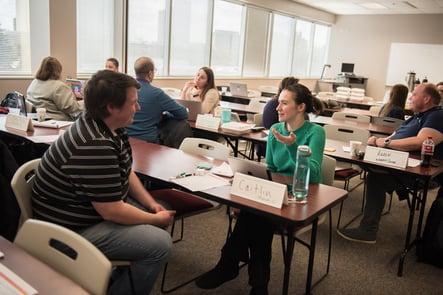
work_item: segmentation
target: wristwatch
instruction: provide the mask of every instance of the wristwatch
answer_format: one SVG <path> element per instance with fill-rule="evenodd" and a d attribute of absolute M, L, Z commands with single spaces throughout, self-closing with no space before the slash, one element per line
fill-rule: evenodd
<path fill-rule="evenodd" d="M 384 148 L 387 148 L 391 142 L 392 140 L 388 138 L 389 139 L 385 139 L 384 144 Z"/>

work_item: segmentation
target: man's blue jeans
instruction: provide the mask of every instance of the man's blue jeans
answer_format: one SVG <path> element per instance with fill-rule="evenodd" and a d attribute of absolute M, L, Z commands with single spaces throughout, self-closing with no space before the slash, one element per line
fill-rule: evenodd
<path fill-rule="evenodd" d="M 160 271 L 167 261 L 170 255 L 172 248 L 172 243 L 170 234 L 165 230 L 152 225 L 145 224 L 141 225 L 122 225 L 107 221 L 104 221 L 95 225 L 85 229 L 77 230 L 77 232 L 95 245 L 110 260 L 131 260 L 131 270 L 134 283 L 137 294 L 149 294 L 153 286 Z M 131 290 L 129 277 L 126 271 L 114 276 L 115 280 L 107 294 L 130 294 Z M 129 203 L 134 203 L 135 206 L 141 207 L 132 200 L 128 200 Z"/>

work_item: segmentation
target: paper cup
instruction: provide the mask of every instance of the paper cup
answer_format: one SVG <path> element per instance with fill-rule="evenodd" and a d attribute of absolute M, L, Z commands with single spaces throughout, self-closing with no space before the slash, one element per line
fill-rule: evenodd
<path fill-rule="evenodd" d="M 38 108 L 36 109 L 38 121 L 43 122 L 41 121 L 45 121 L 46 115 L 46 109 L 44 108 Z"/>
<path fill-rule="evenodd" d="M 357 157 L 361 148 L 362 142 L 360 141 L 350 141 L 350 151 L 351 155 Z"/>

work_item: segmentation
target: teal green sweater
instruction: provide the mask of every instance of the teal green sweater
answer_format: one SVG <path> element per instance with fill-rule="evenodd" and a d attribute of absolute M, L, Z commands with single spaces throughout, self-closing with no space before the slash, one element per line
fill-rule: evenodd
<path fill-rule="evenodd" d="M 311 122 L 306 121 L 302 126 L 293 132 L 296 136 L 296 140 L 293 145 L 289 146 L 277 141 L 271 130 L 274 128 L 283 135 L 287 136 L 289 133 L 285 128 L 285 123 L 283 122 L 277 123 L 272 126 L 268 136 L 266 155 L 266 162 L 270 171 L 276 173 L 287 175 L 293 175 L 296 159 L 297 149 L 299 145 L 305 145 L 309 146 L 312 152 L 310 171 L 310 183 L 322 183 L 321 170 L 325 141 L 325 134 L 324 129 L 320 126 Z"/>

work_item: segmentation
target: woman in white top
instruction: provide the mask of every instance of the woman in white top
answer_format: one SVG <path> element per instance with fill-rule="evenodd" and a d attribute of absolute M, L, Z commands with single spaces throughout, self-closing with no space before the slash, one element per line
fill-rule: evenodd
<path fill-rule="evenodd" d="M 202 114 L 213 114 L 214 110 L 217 106 L 219 102 L 219 94 L 214 81 L 214 75 L 213 70 L 207 67 L 203 67 L 199 69 L 199 70 L 194 80 L 186 83 L 181 93 L 181 98 L 184 99 L 194 100 L 198 100 L 202 102 Z"/>
<path fill-rule="evenodd" d="M 71 89 L 67 84 L 60 80 L 61 77 L 62 67 L 61 63 L 55 58 L 50 56 L 43 59 L 34 79 L 29 86 L 27 90 L 27 100 L 33 104 L 35 108 L 46 108 L 46 112 L 48 116 L 56 120 L 72 121 L 83 111 L 84 107 L 83 102 L 78 102 Z"/>

